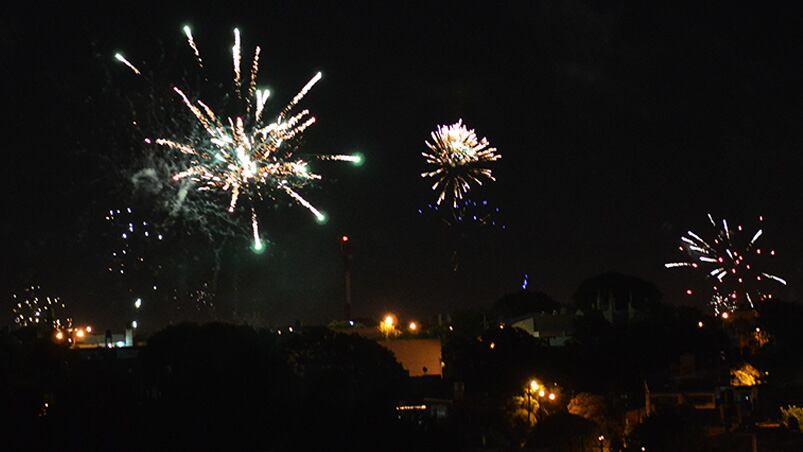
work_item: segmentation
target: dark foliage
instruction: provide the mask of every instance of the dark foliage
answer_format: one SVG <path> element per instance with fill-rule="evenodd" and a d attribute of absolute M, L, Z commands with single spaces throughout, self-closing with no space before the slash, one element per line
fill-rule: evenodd
<path fill-rule="evenodd" d="M 523 290 L 518 292 L 507 294 L 495 302 L 493 306 L 493 312 L 499 320 L 505 320 L 526 314 L 542 312 L 550 312 L 561 309 L 561 305 L 548 295 L 542 292 L 534 292 Z"/>
<path fill-rule="evenodd" d="M 403 426 L 395 422 L 395 406 L 407 375 L 389 352 L 370 340 L 324 331 L 309 331 L 283 337 L 244 326 L 215 323 L 203 325 L 186 324 L 170 327 L 152 336 L 146 348 L 74 350 L 55 346 L 47 336 L 23 340 L 14 335 L 4 334 L 0 343 L 3 418 L 13 420 L 5 439 L 12 450 L 38 449 L 53 450 L 87 449 L 92 450 L 324 450 L 348 446 L 351 450 L 371 450 L 385 437 L 401 435 Z"/>
<path fill-rule="evenodd" d="M 587 279 L 580 284 L 573 296 L 574 303 L 579 309 L 588 310 L 598 301 L 605 307 L 610 300 L 614 302 L 617 310 L 627 309 L 629 302 L 636 309 L 646 309 L 652 307 L 661 300 L 662 294 L 655 284 L 637 277 L 616 273 L 606 273 Z"/>

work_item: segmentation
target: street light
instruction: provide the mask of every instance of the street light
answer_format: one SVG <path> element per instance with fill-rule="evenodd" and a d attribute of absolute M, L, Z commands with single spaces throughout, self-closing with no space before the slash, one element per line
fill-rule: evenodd
<path fill-rule="evenodd" d="M 379 326 L 380 331 L 384 334 L 386 338 L 388 338 L 396 333 L 395 324 L 396 326 L 396 317 L 391 313 L 385 314 L 385 316 Z"/>

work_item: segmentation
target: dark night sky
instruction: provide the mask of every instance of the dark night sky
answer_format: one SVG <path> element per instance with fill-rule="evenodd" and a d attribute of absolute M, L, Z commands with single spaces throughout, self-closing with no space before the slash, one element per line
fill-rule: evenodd
<path fill-rule="evenodd" d="M 217 301 L 222 316 L 236 303 L 242 312 L 257 312 L 272 324 L 291 321 L 320 322 L 339 316 L 342 271 L 337 238 L 345 232 L 355 241 L 355 312 L 369 317 L 390 309 L 421 317 L 449 309 L 484 305 L 517 288 L 525 271 L 532 286 L 566 302 L 582 279 L 607 270 L 628 273 L 656 282 L 669 302 L 686 302 L 681 290 L 698 276 L 663 270 L 681 233 L 690 227 L 706 231 L 706 212 L 745 223 L 764 214 L 767 243 L 778 247 L 777 271 L 791 282 L 782 296 L 795 298 L 803 281 L 803 207 L 798 179 L 803 148 L 803 39 L 800 13 L 762 6 L 707 9 L 694 2 L 674 2 L 666 9 L 640 3 L 567 1 L 485 5 L 372 2 L 361 5 L 260 2 L 248 7 L 183 7 L 122 1 L 123 6 L 60 6 L 10 11 L 0 20 L 4 196 L 2 293 L 8 294 L 33 280 L 70 303 L 77 319 L 110 324 L 125 301 L 105 275 L 103 211 L 128 203 L 126 168 L 113 167 L 134 151 L 121 138 L 129 112 L 122 99 L 139 88 L 111 56 L 121 48 L 132 60 L 149 62 L 167 54 L 165 67 L 193 69 L 180 27 L 190 23 L 205 61 L 226 82 L 232 27 L 240 27 L 245 46 L 262 45 L 262 81 L 272 88 L 274 102 L 285 102 L 318 69 L 325 77 L 304 101 L 319 121 L 306 135 L 307 150 L 321 153 L 360 150 L 368 159 L 362 169 L 327 167 L 322 187 L 308 197 L 330 214 L 329 224 L 318 226 L 303 209 L 282 207 L 263 224 L 274 243 L 269 254 L 252 256 L 246 238 L 226 243 Z M 507 231 L 472 231 L 461 243 L 461 271 L 453 273 L 449 261 L 449 234 L 415 212 L 431 195 L 421 178 L 423 143 L 435 125 L 460 118 L 489 138 L 504 156 L 494 170 L 499 180 L 487 195 L 504 210 Z M 189 239 L 176 245 L 204 250 L 211 244 Z M 209 258 L 184 265 L 209 268 Z"/>

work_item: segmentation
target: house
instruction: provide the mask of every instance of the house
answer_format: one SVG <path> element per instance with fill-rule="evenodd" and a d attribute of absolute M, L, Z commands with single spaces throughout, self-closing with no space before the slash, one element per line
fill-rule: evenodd
<path fill-rule="evenodd" d="M 525 331 L 535 337 L 542 338 L 551 346 L 563 346 L 572 338 L 575 330 L 574 323 L 577 318 L 583 316 L 582 310 L 574 310 L 563 307 L 559 310 L 554 310 L 550 312 L 543 311 L 536 313 L 530 313 L 525 315 L 510 319 L 506 323 L 511 326 Z"/>

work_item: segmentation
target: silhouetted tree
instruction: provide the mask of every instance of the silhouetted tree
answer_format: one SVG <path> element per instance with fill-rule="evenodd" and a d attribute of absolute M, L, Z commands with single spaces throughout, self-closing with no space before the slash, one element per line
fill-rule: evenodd
<path fill-rule="evenodd" d="M 644 447 L 649 451 L 666 452 L 682 451 L 692 452 L 706 449 L 706 437 L 702 425 L 693 409 L 689 407 L 681 407 L 675 410 L 668 410 L 656 413 L 647 418 L 644 422 L 636 427 L 632 433 L 630 441 L 633 445 Z"/>
<path fill-rule="evenodd" d="M 654 306 L 661 300 L 662 294 L 655 284 L 636 277 L 612 272 L 603 274 L 584 280 L 573 295 L 574 304 L 580 309 L 589 310 L 599 301 L 603 306 L 607 306 L 609 301 L 613 301 L 617 310 L 627 309 L 629 302 L 636 309 L 646 309 Z"/>
<path fill-rule="evenodd" d="M 543 292 L 522 290 L 514 293 L 507 294 L 495 302 L 493 306 L 493 312 L 497 319 L 503 320 L 531 313 L 545 312 L 550 312 L 561 309 L 561 305 Z"/>
<path fill-rule="evenodd" d="M 565 412 L 560 412 L 545 418 L 535 426 L 529 435 L 526 443 L 527 447 L 539 450 L 548 450 L 556 452 L 598 452 L 597 429 L 593 422 L 580 416 Z"/>

